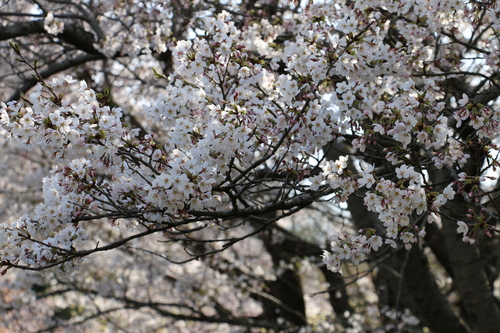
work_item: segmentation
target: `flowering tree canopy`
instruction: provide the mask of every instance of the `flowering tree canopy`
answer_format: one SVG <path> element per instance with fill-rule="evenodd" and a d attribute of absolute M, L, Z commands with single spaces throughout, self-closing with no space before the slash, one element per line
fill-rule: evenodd
<path fill-rule="evenodd" d="M 126 330 L 150 332 L 165 329 L 181 331 L 341 331 L 496 332 L 500 326 L 498 214 L 498 156 L 500 76 L 500 10 L 495 1 L 410 0 L 348 1 L 233 1 L 3 0 L 0 4 L 0 126 L 3 218 L 0 222 L 0 268 L 5 309 L 5 328 L 16 330 Z"/>

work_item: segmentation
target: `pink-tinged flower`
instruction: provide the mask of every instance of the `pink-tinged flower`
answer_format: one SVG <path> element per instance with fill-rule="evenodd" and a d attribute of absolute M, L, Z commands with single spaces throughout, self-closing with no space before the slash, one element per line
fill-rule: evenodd
<path fill-rule="evenodd" d="M 337 24 L 336 29 L 346 34 L 347 34 L 353 31 L 357 26 L 357 21 L 353 18 L 348 18 L 347 14 L 343 19 L 338 21 Z"/>
<path fill-rule="evenodd" d="M 458 104 L 462 107 L 468 103 L 469 99 L 467 95 L 465 94 L 463 94 L 461 99 L 458 100 Z"/>
<path fill-rule="evenodd" d="M 459 233 L 463 233 L 465 237 L 468 233 L 469 229 L 466 223 L 462 221 L 457 221 L 458 226 L 457 231 Z"/>
<path fill-rule="evenodd" d="M 48 12 L 47 15 L 44 20 L 44 27 L 47 33 L 51 34 L 56 35 L 64 31 L 64 22 L 58 20 L 54 17 L 53 12 Z"/>
<path fill-rule="evenodd" d="M 365 260 L 366 259 L 366 255 L 363 253 L 359 251 L 352 251 L 355 252 L 351 254 L 351 259 L 352 257 L 353 262 L 355 265 L 359 265 L 360 262 Z"/>
<path fill-rule="evenodd" d="M 391 247 L 396 249 L 397 248 L 397 244 L 394 240 L 390 239 L 386 239 L 385 242 L 385 244 L 387 244 Z"/>
<path fill-rule="evenodd" d="M 382 238 L 379 236 L 372 236 L 368 241 L 369 244 L 372 249 L 376 251 L 380 248 L 383 244 Z"/>
<path fill-rule="evenodd" d="M 483 126 L 485 118 L 480 116 L 478 117 L 471 118 L 470 125 L 472 125 L 473 128 L 477 130 Z"/>
<path fill-rule="evenodd" d="M 452 200 L 454 198 L 455 192 L 453 189 L 451 184 L 444 189 L 442 193 L 445 198 L 449 200 Z"/>
<path fill-rule="evenodd" d="M 401 237 L 402 241 L 406 244 L 411 242 L 412 243 L 416 242 L 417 240 L 413 233 L 408 232 L 404 232 Z"/>

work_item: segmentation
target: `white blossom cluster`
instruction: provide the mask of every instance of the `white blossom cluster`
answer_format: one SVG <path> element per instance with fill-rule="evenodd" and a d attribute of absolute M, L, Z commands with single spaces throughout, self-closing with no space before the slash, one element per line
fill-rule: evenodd
<path fill-rule="evenodd" d="M 384 25 L 371 27 L 380 14 L 356 11 L 357 2 L 340 17 L 334 5 L 324 5 L 319 22 L 312 23 L 308 16 L 319 17 L 314 11 L 292 17 L 284 26 L 296 37 L 276 47 L 268 59 L 256 56 L 256 51 L 267 49 L 261 44 L 285 28 L 266 27 L 261 35 L 254 25 L 244 32 L 228 20 L 229 12 L 204 18 L 202 24 L 203 35 L 171 43 L 174 67 L 168 86 L 141 110 L 156 134 L 138 137 L 139 130 L 124 127 L 122 109 L 102 105 L 94 90 L 68 76 L 38 85 L 24 100 L 0 104 L 0 134 L 27 146 L 36 145 L 50 154 L 59 165 L 43 183 L 44 200 L 31 215 L 0 227 L 0 258 L 8 262 L 42 266 L 70 257 L 72 253 L 90 247 L 83 221 L 102 218 L 140 218 L 154 225 L 178 223 L 217 212 L 227 214 L 245 207 L 233 197 L 242 189 L 249 191 L 273 183 L 251 178 L 260 170 L 271 170 L 274 176 L 293 173 L 298 185 L 287 193 L 291 197 L 311 193 L 331 195 L 335 202 L 344 202 L 359 188 L 366 187 L 365 204 L 370 211 L 377 213 L 383 226 L 383 236 L 371 231 L 356 237 L 344 235 L 335 238 L 330 252 L 325 252 L 324 260 L 332 270 L 341 270 L 341 260 L 351 259 L 357 264 L 385 244 L 394 248 L 400 240 L 408 250 L 424 232 L 412 222 L 412 214 L 439 214 L 441 207 L 454 198 L 454 184 L 436 192 L 430 192 L 423 168 L 418 168 L 409 162 L 419 148 L 437 169 L 462 165 L 471 157 L 464 152 L 465 144 L 452 135 L 454 128 L 467 123 L 478 132 L 477 139 L 492 138 L 498 128 L 498 112 L 487 106 L 471 103 L 465 95 L 458 102 L 460 107 L 449 119 L 443 115 L 445 94 L 437 81 L 409 76 L 423 66 L 439 72 L 449 65 L 430 61 L 435 56 L 433 48 L 421 42 L 438 27 L 459 24 L 446 10 L 465 11 L 464 5 L 457 1 L 420 1 L 414 4 L 385 1 L 377 5 L 403 15 L 412 9 L 414 15 L 427 15 L 427 27 L 414 23 L 404 25 L 398 20 L 398 28 L 407 45 L 399 42 L 391 49 L 385 41 Z M 384 152 L 393 169 L 395 178 L 378 176 L 373 165 L 364 165 L 361 174 L 349 169 L 349 159 L 345 154 L 334 161 L 317 161 L 326 143 L 350 140 L 357 153 L 363 153 L 381 137 L 390 142 Z M 170 27 L 149 29 L 128 17 L 131 42 L 121 32 L 103 40 L 102 52 L 139 54 L 156 47 L 160 53 L 167 45 L 161 40 Z M 64 28 L 48 14 L 45 28 L 55 35 Z M 64 98 L 64 89 L 74 89 L 79 93 L 77 102 Z M 102 17 L 112 32 L 115 23 Z M 246 36 L 258 36 L 258 43 L 252 43 Z M 327 89 L 321 88 L 333 79 L 338 80 Z M 440 10 L 427 11 L 435 2 Z M 281 62 L 285 71 L 278 72 Z M 320 173 L 310 174 L 319 167 Z"/>

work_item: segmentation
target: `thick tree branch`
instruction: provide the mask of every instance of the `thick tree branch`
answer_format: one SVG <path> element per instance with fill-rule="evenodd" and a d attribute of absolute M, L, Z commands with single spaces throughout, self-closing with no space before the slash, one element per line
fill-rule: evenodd
<path fill-rule="evenodd" d="M 105 57 L 99 54 L 86 54 L 72 59 L 49 65 L 49 67 L 40 73 L 42 78 L 47 78 L 58 73 L 89 62 L 104 59 Z M 24 94 L 36 85 L 39 81 L 34 78 L 30 78 L 25 80 L 23 85 L 13 94 L 9 97 L 8 101 L 15 100 L 19 100 L 21 94 Z"/>
<path fill-rule="evenodd" d="M 96 41 L 94 34 L 85 30 L 75 23 L 66 23 L 62 32 L 54 36 L 84 52 L 92 54 L 102 54 L 93 46 Z M 0 26 L 0 41 L 36 34 L 47 34 L 48 37 L 53 35 L 48 35 L 44 27 L 44 20 L 34 20 L 36 21 L 21 22 L 6 26 Z"/>

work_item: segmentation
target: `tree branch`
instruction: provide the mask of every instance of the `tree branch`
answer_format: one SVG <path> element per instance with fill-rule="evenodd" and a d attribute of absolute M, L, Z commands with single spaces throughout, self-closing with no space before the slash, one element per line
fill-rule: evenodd
<path fill-rule="evenodd" d="M 45 70 L 40 73 L 42 78 L 47 78 L 53 75 L 69 69 L 83 64 L 91 61 L 100 60 L 106 58 L 100 54 L 86 54 L 72 59 L 51 65 Z M 25 93 L 37 84 L 39 82 L 34 78 L 29 78 L 31 79 L 26 79 L 22 87 L 9 97 L 8 101 L 14 100 L 18 100 L 21 95 Z"/>
<path fill-rule="evenodd" d="M 86 31 L 81 27 L 73 23 L 65 23 L 64 31 L 54 36 L 58 38 L 84 52 L 92 54 L 101 54 L 94 46 L 96 39 L 94 35 L 90 32 Z M 44 20 L 34 20 L 36 21 L 21 22 L 6 26 L 0 26 L 0 41 L 35 34 L 45 34 L 47 33 L 44 27 Z"/>

